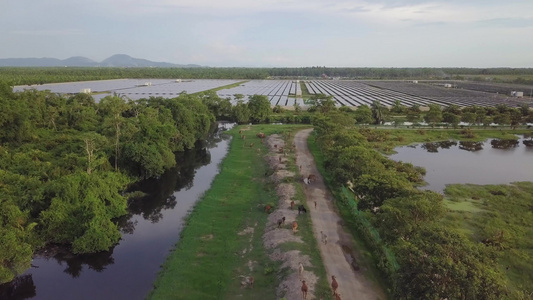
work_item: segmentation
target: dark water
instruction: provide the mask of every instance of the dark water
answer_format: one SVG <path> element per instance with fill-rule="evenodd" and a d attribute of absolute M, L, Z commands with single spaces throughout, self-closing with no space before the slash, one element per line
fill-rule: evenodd
<path fill-rule="evenodd" d="M 157 180 L 150 180 L 141 183 L 136 187 L 150 195 L 129 203 L 130 213 L 118 222 L 123 233 L 121 241 L 111 251 L 90 255 L 73 255 L 62 249 L 49 249 L 44 253 L 37 255 L 32 262 L 32 268 L 9 284 L 0 285 L 0 300 L 26 299 L 144 299 L 149 292 L 160 268 L 169 252 L 178 240 L 183 224 L 183 220 L 200 196 L 207 190 L 218 171 L 218 166 L 228 151 L 229 136 L 220 133 L 224 129 L 232 126 L 222 127 L 207 141 L 182 155 L 177 156 L 177 167 L 170 170 Z"/>
<path fill-rule="evenodd" d="M 390 156 L 392 160 L 409 162 L 416 166 L 424 167 L 427 173 L 424 179 L 429 184 L 421 188 L 440 192 L 444 190 L 446 184 L 505 184 L 517 181 L 533 181 L 533 139 L 527 137 L 516 140 L 508 140 L 490 139 L 483 142 L 460 142 L 450 141 L 420 144 L 415 146 L 405 146 L 394 149 L 399 153 Z"/>

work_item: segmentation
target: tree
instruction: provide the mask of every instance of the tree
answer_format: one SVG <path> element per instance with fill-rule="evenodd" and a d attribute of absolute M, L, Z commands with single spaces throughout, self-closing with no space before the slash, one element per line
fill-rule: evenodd
<path fill-rule="evenodd" d="M 114 96 L 114 97 L 109 96 L 103 98 L 98 105 L 99 112 L 102 116 L 103 120 L 103 130 L 107 137 L 112 139 L 113 141 L 115 153 L 114 156 L 114 166 L 116 172 L 118 169 L 118 162 L 120 158 L 120 151 L 122 131 L 122 127 L 127 121 L 123 114 L 129 107 L 122 98 Z"/>
<path fill-rule="evenodd" d="M 461 116 L 462 112 L 459 106 L 454 104 L 452 104 L 448 106 L 443 108 L 442 111 L 444 113 L 449 113 Z"/>
<path fill-rule="evenodd" d="M 511 128 L 515 129 L 518 126 L 523 122 L 523 118 L 524 119 L 521 111 L 517 109 L 510 109 L 510 122 Z"/>
<path fill-rule="evenodd" d="M 479 242 L 475 244 L 459 232 L 435 223 L 427 226 L 421 226 L 410 239 L 399 239 L 393 247 L 400 268 L 396 274 L 397 286 L 395 294 L 398 299 L 482 299 L 494 300 L 504 298 L 506 283 L 502 274 L 497 269 L 489 249 Z"/>
<path fill-rule="evenodd" d="M 406 108 L 402 105 L 400 100 L 395 100 L 395 101 L 392 108 L 391 107 L 391 112 L 398 114 L 401 114 L 405 112 Z"/>
<path fill-rule="evenodd" d="M 436 123 L 440 122 L 442 119 L 442 112 L 440 106 L 436 104 L 429 104 L 429 110 L 426 114 L 424 118 L 426 122 L 431 124 L 432 127 L 434 127 Z"/>
<path fill-rule="evenodd" d="M 238 123 L 240 124 L 249 123 L 250 121 L 250 111 L 247 105 L 241 100 L 237 102 L 237 103 L 232 109 L 233 120 Z"/>
<path fill-rule="evenodd" d="M 374 218 L 376 225 L 380 232 L 380 236 L 389 243 L 394 243 L 398 240 L 409 240 L 413 238 L 421 228 L 432 222 L 436 222 L 445 214 L 446 210 L 443 202 L 443 198 L 441 195 L 431 191 L 425 191 L 423 192 L 413 193 L 406 197 L 395 198 L 386 200 Z"/>
<path fill-rule="evenodd" d="M 78 253 L 89 253 L 107 250 L 119 240 L 120 234 L 117 227 L 111 220 L 125 214 L 127 205 L 126 198 L 120 194 L 129 180 L 126 176 L 118 172 L 95 172 L 90 175 L 81 171 L 61 178 L 49 186 L 54 195 L 50 207 L 41 212 L 40 225 L 43 229 L 43 233 L 49 241 L 57 243 L 73 243 L 73 252 Z"/>
<path fill-rule="evenodd" d="M 373 119 L 372 111 L 368 105 L 360 105 L 355 112 L 355 117 L 357 125 L 358 124 L 368 124 L 372 123 Z"/>
<path fill-rule="evenodd" d="M 511 123 L 511 117 L 509 112 L 504 112 L 506 113 L 498 113 L 494 116 L 493 121 L 501 126 L 503 126 Z"/>
<path fill-rule="evenodd" d="M 354 184 L 354 190 L 360 199 L 358 203 L 358 208 L 361 210 L 373 210 L 380 207 L 387 199 L 406 196 L 413 192 L 412 184 L 404 177 L 393 171 L 385 170 L 386 171 L 368 173 L 361 175 Z"/>
<path fill-rule="evenodd" d="M 333 100 L 333 96 L 328 96 L 324 94 L 317 94 L 312 96 L 310 100 L 314 103 L 314 109 L 317 110 L 323 114 L 327 114 L 328 113 L 336 110 L 335 104 L 335 100 Z"/>
<path fill-rule="evenodd" d="M 261 95 L 254 95 L 249 98 L 248 104 L 248 108 L 250 113 L 250 118 L 252 122 L 256 123 L 260 123 L 266 121 L 272 113 L 272 108 L 267 96 Z"/>
<path fill-rule="evenodd" d="M 386 109 L 378 100 L 374 100 L 371 106 L 372 116 L 374 120 L 374 124 L 382 124 L 384 120 L 385 116 L 385 109 Z"/>
<path fill-rule="evenodd" d="M 458 125 L 460 121 L 460 116 L 449 112 L 444 112 L 443 114 L 443 118 L 442 120 L 447 123 L 451 124 L 453 128 L 457 128 Z"/>
<path fill-rule="evenodd" d="M 135 131 L 129 140 L 124 143 L 123 160 L 128 164 L 124 164 L 132 174 L 141 178 L 147 178 L 160 176 L 167 169 L 175 166 L 175 158 L 171 146 L 171 141 L 179 135 L 170 111 L 163 107 L 157 108 L 147 107 L 140 104 L 137 106 L 139 110 L 139 114 L 132 123 L 135 127 Z M 193 139 L 195 134 L 192 134 Z"/>
<path fill-rule="evenodd" d="M 466 123 L 469 123 L 470 127 L 471 126 L 475 123 L 476 119 L 476 114 L 471 112 L 467 112 L 462 115 L 461 120 Z"/>

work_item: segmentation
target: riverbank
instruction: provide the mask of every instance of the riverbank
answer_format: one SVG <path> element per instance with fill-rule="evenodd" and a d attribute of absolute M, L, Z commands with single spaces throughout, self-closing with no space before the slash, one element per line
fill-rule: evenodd
<path fill-rule="evenodd" d="M 306 126 L 256 125 L 258 126 L 239 126 L 229 132 L 233 137 L 228 155 L 220 166 L 221 170 L 213 182 L 210 189 L 198 203 L 187 218 L 186 224 L 176 248 L 169 256 L 162 268 L 149 299 L 233 299 L 240 296 L 244 299 L 276 299 L 276 291 L 280 282 L 289 275 L 290 269 L 282 266 L 281 261 L 272 261 L 262 241 L 269 215 L 265 213 L 265 205 L 269 204 L 275 208 L 279 203 L 273 183 L 266 179 L 273 173 L 263 157 L 268 149 L 256 135 L 259 131 L 269 135 L 276 133 L 280 134 L 298 131 Z M 299 228 L 305 244 L 284 243 L 280 246 L 284 252 L 296 249 L 309 256 L 319 277 L 324 277 L 325 272 L 316 249 L 316 242 L 312 236 L 309 222 L 299 222 Z M 286 159 L 288 168 L 296 171 L 293 153 L 288 153 Z M 327 292 L 327 282 L 323 279 L 317 286 L 317 292 L 323 294 Z M 282 182 L 289 183 L 294 182 L 296 178 L 285 178 Z M 296 188 L 295 200 L 304 194 Z M 253 288 L 249 284 L 249 277 L 254 277 Z"/>

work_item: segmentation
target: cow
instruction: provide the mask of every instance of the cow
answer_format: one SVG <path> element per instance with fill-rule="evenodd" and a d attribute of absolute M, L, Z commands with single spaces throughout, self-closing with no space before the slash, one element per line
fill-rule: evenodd
<path fill-rule="evenodd" d="M 302 205 L 299 205 L 298 208 L 298 213 L 299 215 L 302 211 L 303 212 L 307 213 L 307 209 Z"/>

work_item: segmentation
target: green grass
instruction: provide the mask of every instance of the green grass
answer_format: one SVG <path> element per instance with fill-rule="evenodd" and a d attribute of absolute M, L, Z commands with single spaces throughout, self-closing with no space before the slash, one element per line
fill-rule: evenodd
<path fill-rule="evenodd" d="M 240 126 L 229 132 L 234 136 L 227 156 L 221 165 L 221 172 L 216 177 L 211 187 L 197 204 L 188 217 L 179 242 L 164 264 L 148 298 L 153 299 L 276 299 L 275 291 L 282 278 L 287 275 L 288 270 L 280 268 L 280 263 L 269 260 L 267 250 L 263 247 L 262 237 L 267 219 L 263 206 L 268 203 L 279 203 L 272 184 L 266 181 L 266 175 L 271 174 L 263 157 L 267 149 L 255 136 L 257 132 L 263 132 L 267 135 L 299 130 L 305 126 L 255 125 L 241 134 L 248 136 L 245 140 L 241 139 L 238 131 L 248 126 Z M 299 233 L 305 242 L 305 246 L 288 243 L 282 246 L 284 250 L 297 249 L 310 256 L 314 267 L 305 268 L 315 272 L 321 279 L 317 284 L 317 295 L 326 295 L 329 291 L 325 270 L 312 231 L 309 217 L 301 215 L 299 222 Z M 241 287 L 241 276 L 254 276 L 255 282 L 253 289 Z M 236 234 L 249 227 L 255 227 L 253 236 L 249 234 L 241 235 Z M 297 184 L 296 200 L 303 201 L 303 192 Z M 295 170 L 294 154 L 289 154 L 290 167 Z M 253 271 L 249 271 L 248 262 L 253 262 Z M 248 146 L 253 141 L 254 149 Z M 261 148 L 261 153 L 257 152 L 256 148 Z"/>
<path fill-rule="evenodd" d="M 443 221 L 446 225 L 458 229 L 475 241 L 480 242 L 486 239 L 493 239 L 503 232 L 503 238 L 499 244 L 491 247 L 496 251 L 498 268 L 504 273 L 508 281 L 507 288 L 512 299 L 525 299 L 521 295 L 533 293 L 533 242 L 531 238 L 533 234 L 533 182 L 519 182 L 508 185 L 448 185 L 445 191 L 446 204 L 450 209 Z"/>

